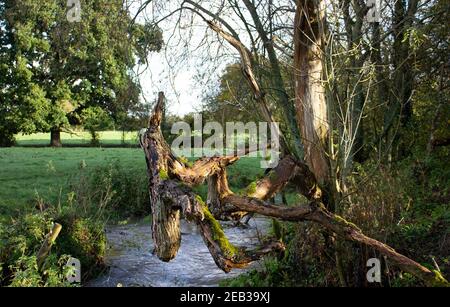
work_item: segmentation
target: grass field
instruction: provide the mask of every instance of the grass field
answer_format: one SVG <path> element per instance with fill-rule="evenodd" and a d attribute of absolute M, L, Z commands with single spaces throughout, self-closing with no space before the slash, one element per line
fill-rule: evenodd
<path fill-rule="evenodd" d="M 4 148 L 0 149 L 0 213 L 4 214 L 23 207 L 35 198 L 36 194 L 50 202 L 57 201 L 60 194 L 67 193 L 68 183 L 70 179 L 78 173 L 82 164 L 88 170 L 94 170 L 99 166 L 104 166 L 116 162 L 121 164 L 124 168 L 140 170 L 145 170 L 145 161 L 142 150 L 129 148 L 110 148 L 106 149 L 98 148 Z"/>
<path fill-rule="evenodd" d="M 0 148 L 0 215 L 9 216 L 22 210 L 34 206 L 33 201 L 37 196 L 47 202 L 55 204 L 60 198 L 63 202 L 68 196 L 70 180 L 80 172 L 81 164 L 85 171 L 94 172 L 97 167 L 106 166 L 116 163 L 128 170 L 135 170 L 137 175 L 145 176 L 146 167 L 143 151 L 138 148 L 33 148 L 15 147 L 13 148 Z M 257 177 L 262 175 L 264 170 L 259 167 L 259 158 L 248 158 L 244 157 L 229 169 L 229 181 L 232 188 L 236 190 L 243 189 Z M 196 191 L 206 196 L 206 186 L 201 186 Z"/>
<path fill-rule="evenodd" d="M 99 132 L 100 140 L 100 145 L 117 145 L 126 144 L 130 145 L 137 144 L 137 132 L 127 132 L 123 133 L 122 131 L 103 131 Z M 23 134 L 16 135 L 17 146 L 45 146 L 49 145 L 50 141 L 50 133 L 36 133 L 29 135 L 21 135 Z M 89 145 L 91 141 L 91 135 L 85 131 L 77 132 L 75 134 L 71 134 L 63 132 L 61 134 L 61 138 L 63 145 Z"/>
<path fill-rule="evenodd" d="M 142 149 L 135 147 L 121 148 L 71 147 L 56 148 L 35 146 L 25 147 L 0 148 L 0 285 L 11 281 L 7 278 L 2 278 L 3 267 L 14 267 L 16 271 L 7 276 L 15 276 L 12 284 L 43 285 L 40 275 L 31 281 L 30 269 L 22 266 L 25 258 L 35 268 L 35 255 L 51 225 L 56 222 L 64 226 L 56 246 L 52 249 L 53 262 L 47 261 L 47 266 L 56 272 L 59 268 L 59 260 L 64 254 L 80 259 L 83 267 L 89 268 L 83 278 L 87 280 L 96 276 L 105 269 L 104 262 L 107 245 L 105 234 L 105 225 L 124 224 L 144 218 L 148 224 L 150 209 L 147 185 L 146 163 Z M 265 174 L 260 165 L 261 158 L 243 157 L 227 169 L 231 189 L 236 192 L 245 191 L 247 186 Z M 204 184 L 194 188 L 194 192 L 205 199 L 208 187 Z M 45 144 L 47 140 L 29 138 L 28 144 Z M 117 144 L 121 141 L 117 139 L 110 139 Z M 42 213 L 36 208 L 46 208 Z"/>
<path fill-rule="evenodd" d="M 81 165 L 85 173 L 97 173 L 99 167 L 107 167 L 114 164 L 139 176 L 146 176 L 146 167 L 144 155 L 141 149 L 136 147 L 122 148 L 104 148 L 88 147 L 90 139 L 89 133 L 81 133 L 77 135 L 62 133 L 63 144 L 72 146 L 64 148 L 55 148 L 45 147 L 49 142 L 49 134 L 42 133 L 30 135 L 17 135 L 18 146 L 11 148 L 0 148 L 0 216 L 6 217 L 20 215 L 21 211 L 34 207 L 37 198 L 51 204 L 57 204 L 65 201 L 70 190 L 70 184 L 80 173 Z M 260 168 L 260 158 L 243 157 L 234 165 L 228 168 L 228 177 L 231 188 L 237 192 L 245 188 L 259 177 L 263 176 L 264 169 Z M 99 132 L 102 144 L 117 145 L 122 144 L 122 132 L 118 131 Z M 125 134 L 125 141 L 130 144 L 136 144 L 136 132 L 129 132 Z M 207 191 L 206 184 L 195 189 L 202 197 L 206 197 Z M 297 202 L 289 192 L 288 201 Z M 78 145 L 87 145 L 85 146 L 75 147 Z"/>

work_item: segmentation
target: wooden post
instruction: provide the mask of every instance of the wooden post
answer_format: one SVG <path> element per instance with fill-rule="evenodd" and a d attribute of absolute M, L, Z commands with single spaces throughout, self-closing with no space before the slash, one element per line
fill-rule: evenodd
<path fill-rule="evenodd" d="M 47 234 L 46 238 L 43 243 L 37 255 L 37 263 L 39 270 L 41 269 L 43 265 L 45 260 L 49 254 L 52 246 L 59 234 L 62 228 L 61 224 L 55 223 L 54 222 L 52 229 L 49 234 Z"/>

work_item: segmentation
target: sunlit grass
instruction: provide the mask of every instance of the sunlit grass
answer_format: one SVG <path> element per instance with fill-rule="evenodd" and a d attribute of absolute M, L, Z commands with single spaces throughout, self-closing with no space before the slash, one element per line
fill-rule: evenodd
<path fill-rule="evenodd" d="M 35 206 L 33 200 L 38 196 L 46 202 L 54 204 L 61 200 L 63 202 L 67 200 L 67 195 L 70 191 L 69 181 L 79 173 L 82 166 L 86 172 L 94 172 L 97 167 L 106 166 L 116 163 L 120 164 L 123 168 L 134 171 L 137 176 L 146 176 L 146 165 L 143 151 L 137 148 L 34 148 L 14 147 L 16 148 L 0 148 L 0 215 L 10 215 L 17 211 Z M 258 177 L 262 176 L 264 172 L 259 163 L 260 158 L 252 158 L 244 157 L 235 164 L 228 168 L 228 175 L 231 188 L 236 192 L 244 188 Z M 202 197 L 206 197 L 207 188 L 204 184 L 196 190 Z"/>
<path fill-rule="evenodd" d="M 145 159 L 142 151 L 137 148 L 111 148 L 107 149 L 97 148 L 4 148 L 0 149 L 0 213 L 11 210 L 16 207 L 21 207 L 25 206 L 38 195 L 51 203 L 57 201 L 60 196 L 65 197 L 69 190 L 68 184 L 71 177 L 78 173 L 82 164 L 87 171 L 92 170 L 99 166 L 104 166 L 114 163 L 119 163 L 124 167 L 130 169 L 143 170 L 137 174 L 145 175 Z"/>
<path fill-rule="evenodd" d="M 138 140 L 137 139 L 138 132 L 132 131 L 123 133 L 122 131 L 99 131 L 100 140 L 100 144 L 111 145 L 119 145 L 123 143 L 128 144 L 137 144 Z M 34 133 L 36 134 L 26 135 L 20 134 L 16 135 L 17 146 L 47 146 L 50 142 L 50 133 Z M 80 131 L 73 134 L 61 132 L 61 138 L 63 145 L 89 145 L 91 141 L 91 135 L 86 131 Z"/>

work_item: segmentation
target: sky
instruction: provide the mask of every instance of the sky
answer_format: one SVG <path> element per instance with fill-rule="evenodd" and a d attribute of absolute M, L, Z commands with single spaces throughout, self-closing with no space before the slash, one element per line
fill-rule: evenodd
<path fill-rule="evenodd" d="M 198 84 L 194 81 L 195 72 L 187 65 L 176 73 L 172 72 L 163 53 L 153 53 L 148 57 L 149 66 L 145 72 L 140 75 L 140 80 L 144 97 L 149 101 L 155 100 L 159 91 L 164 91 L 169 103 L 168 111 L 170 113 L 182 116 L 201 108 L 201 103 L 202 91 Z"/>
<path fill-rule="evenodd" d="M 200 48 L 196 48 L 204 38 L 206 26 L 203 21 L 197 21 L 196 26 L 190 28 L 191 33 L 187 33 L 188 30 L 177 30 L 176 23 L 178 15 L 159 24 L 163 32 L 163 36 L 165 45 L 163 50 L 158 53 L 151 53 L 148 58 L 149 65 L 143 73 L 144 67 L 138 68 L 144 98 L 147 102 L 151 102 L 155 100 L 159 91 L 164 91 L 168 101 L 168 111 L 173 114 L 183 116 L 189 113 L 201 111 L 202 106 L 202 95 L 205 89 L 204 84 L 201 84 L 196 77 L 201 69 L 209 70 L 212 63 L 207 63 L 204 56 L 205 51 Z M 212 84 L 218 81 L 221 71 L 226 67 L 226 62 L 221 62 L 218 66 L 216 70 L 208 75 Z M 145 17 L 151 19 L 156 15 L 150 6 L 137 21 L 142 23 Z M 188 49 L 189 56 L 186 58 L 181 57 Z M 181 63 L 177 63 L 181 58 L 185 59 Z M 189 36 L 189 40 L 185 39 Z"/>

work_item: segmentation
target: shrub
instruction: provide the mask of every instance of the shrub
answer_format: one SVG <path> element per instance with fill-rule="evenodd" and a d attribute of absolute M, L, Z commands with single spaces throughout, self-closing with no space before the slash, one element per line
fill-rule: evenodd
<path fill-rule="evenodd" d="M 28 213 L 17 219 L 8 225 L 1 225 L 0 230 L 0 285 L 5 286 L 35 287 L 46 286 L 70 286 L 65 277 L 69 269 L 65 265 L 68 259 L 67 250 L 60 247 L 64 245 L 64 237 L 58 237 L 55 246 L 46 261 L 41 271 L 38 270 L 36 259 L 36 255 L 46 235 L 50 230 L 54 220 L 49 213 Z"/>
<path fill-rule="evenodd" d="M 58 244 L 56 247 L 56 252 L 60 254 L 68 254 L 80 260 L 81 264 L 82 280 L 84 281 L 96 276 L 106 268 L 104 260 L 105 260 L 106 246 L 107 246 L 106 237 L 104 229 L 104 222 L 94 220 L 90 218 L 82 218 L 66 215 L 59 219 L 63 227 L 60 235 L 58 238 Z"/>
<path fill-rule="evenodd" d="M 112 164 L 104 167 L 97 167 L 94 171 L 90 172 L 82 169 L 79 175 L 72 179 L 71 186 L 72 193 L 76 207 L 81 208 L 86 215 L 113 219 L 133 217 L 141 217 L 150 214 L 150 209 L 149 196 L 147 186 L 148 185 L 147 176 L 144 170 L 137 171 L 124 168 L 117 163 Z"/>
<path fill-rule="evenodd" d="M 88 107 L 82 111 L 81 117 L 85 128 L 90 132 L 91 136 L 91 146 L 98 146 L 100 143 L 99 136 L 97 131 L 109 129 L 113 127 L 113 122 L 111 118 L 106 111 L 99 107 Z"/>
<path fill-rule="evenodd" d="M 450 171 L 447 165 L 449 150 L 443 149 L 430 155 L 419 152 L 404 160 L 387 167 L 381 168 L 378 163 L 369 161 L 355 168 L 348 186 L 350 193 L 340 204 L 339 210 L 346 219 L 355 223 L 367 234 L 389 244 L 403 254 L 418 261 L 430 269 L 436 269 L 437 265 L 445 277 L 450 276 L 450 204 L 449 199 Z M 339 257 L 342 262 L 342 272 L 348 286 L 379 286 L 379 284 L 368 284 L 366 277 L 366 259 L 376 257 L 382 260 L 382 285 L 391 287 L 422 286 L 422 282 L 410 274 L 403 273 L 397 268 L 388 264 L 378 252 L 358 244 L 341 241 L 336 245 L 336 238 L 323 230 L 320 226 L 308 223 L 297 224 L 281 223 L 284 241 L 287 245 L 285 258 L 271 260 L 268 265 L 265 261 L 262 267 L 223 283 L 228 286 L 340 286 L 340 280 L 337 273 L 336 248 L 339 248 Z M 281 229 L 274 229 L 276 234 Z"/>

